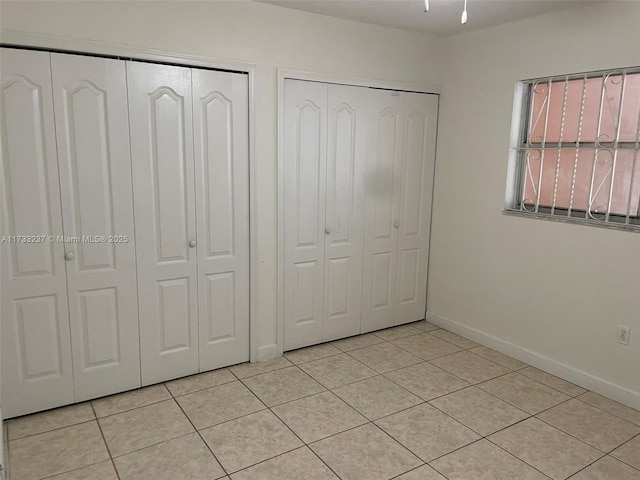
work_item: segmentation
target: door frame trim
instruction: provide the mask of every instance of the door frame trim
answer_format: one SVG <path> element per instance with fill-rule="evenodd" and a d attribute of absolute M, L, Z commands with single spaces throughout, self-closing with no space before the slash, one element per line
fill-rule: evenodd
<path fill-rule="evenodd" d="M 356 86 L 389 90 L 402 91 L 440 95 L 443 86 L 434 84 L 424 84 L 341 75 L 278 67 L 277 72 L 277 94 L 276 103 L 277 107 L 276 144 L 277 157 L 276 180 L 276 207 L 277 225 L 276 255 L 277 274 L 276 291 L 276 345 L 268 346 L 270 355 L 264 359 L 283 355 L 284 351 L 284 140 L 283 136 L 284 122 L 284 90 L 285 80 L 299 80 L 344 85 Z"/>
<path fill-rule="evenodd" d="M 182 53 L 138 47 L 128 45 L 54 35 L 37 34 L 8 29 L 2 31 L 2 39 L 0 46 L 44 50 L 52 52 L 112 57 L 124 60 L 130 59 L 147 60 L 152 62 L 239 72 L 248 74 L 249 129 L 248 133 L 249 151 L 249 278 L 250 312 L 249 322 L 250 336 L 250 361 L 255 362 L 263 359 L 259 351 L 259 331 L 257 305 L 258 293 L 257 270 L 257 211 L 255 127 L 255 74 L 256 64 L 247 62 L 193 55 Z"/>

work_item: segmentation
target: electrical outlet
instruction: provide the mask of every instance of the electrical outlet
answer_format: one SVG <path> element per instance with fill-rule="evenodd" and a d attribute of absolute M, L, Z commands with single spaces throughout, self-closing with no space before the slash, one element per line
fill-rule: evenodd
<path fill-rule="evenodd" d="M 624 345 L 628 346 L 629 344 L 630 328 L 627 326 L 618 325 L 618 327 L 617 342 Z"/>

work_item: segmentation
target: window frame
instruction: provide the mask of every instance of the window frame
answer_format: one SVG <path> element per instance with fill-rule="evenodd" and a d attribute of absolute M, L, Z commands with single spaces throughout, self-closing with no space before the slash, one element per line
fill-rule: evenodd
<path fill-rule="evenodd" d="M 528 135 L 530 127 L 533 90 L 540 83 L 553 83 L 602 77 L 604 79 L 616 74 L 633 75 L 640 74 L 640 66 L 618 68 L 527 79 L 516 82 L 513 106 L 509 158 L 507 172 L 507 182 L 503 214 L 517 216 L 631 231 L 640 233 L 640 204 L 636 215 L 623 215 L 609 212 L 603 219 L 589 218 L 588 211 L 584 209 L 572 208 L 570 213 L 567 207 L 550 206 L 541 205 L 537 202 L 536 211 L 526 210 L 523 206 L 522 197 L 525 186 L 526 160 L 527 152 L 534 149 L 573 149 L 586 150 L 595 154 L 597 150 L 626 150 L 635 152 L 634 174 L 640 167 L 640 135 L 636 135 L 636 141 L 612 141 L 602 142 L 596 140 L 588 141 L 551 141 L 529 142 Z M 629 189 L 629 196 L 633 195 L 633 190 Z M 599 114 L 603 108 L 601 104 Z M 631 184 L 636 188 L 636 183 Z"/>

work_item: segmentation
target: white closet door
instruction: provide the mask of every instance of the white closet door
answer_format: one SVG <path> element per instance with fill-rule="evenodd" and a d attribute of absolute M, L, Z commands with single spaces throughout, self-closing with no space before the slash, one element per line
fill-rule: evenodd
<path fill-rule="evenodd" d="M 327 115 L 327 84 L 312 82 L 285 80 L 283 140 L 284 144 L 283 160 L 284 204 L 284 349 L 289 350 L 323 341 L 323 331 L 325 215 Z"/>
<path fill-rule="evenodd" d="M 438 104 L 438 95 L 407 93 L 403 96 L 405 100 L 405 129 L 404 152 L 402 166 L 402 196 L 399 220 L 398 256 L 396 305 L 395 310 L 395 324 L 425 319 L 429 245 L 436 139 Z"/>
<path fill-rule="evenodd" d="M 213 369 L 249 360 L 249 189 L 248 128 L 248 76 L 243 74 L 192 69 L 196 180 L 198 276 L 199 354 L 201 371 Z"/>
<path fill-rule="evenodd" d="M 136 246 L 138 281 L 142 383 L 146 385 L 198 372 L 198 348 L 195 205 L 191 83 L 191 70 L 187 68 L 132 62 L 127 62 L 128 88 L 134 192 Z"/>
<path fill-rule="evenodd" d="M 74 256 L 66 262 L 73 356 L 76 402 L 140 386 L 140 368 L 132 190 L 125 61 L 74 55 L 51 54 L 64 234 L 82 239 L 79 243 L 66 245 L 67 257 Z"/>
<path fill-rule="evenodd" d="M 63 243 L 54 238 L 63 235 L 62 225 L 49 53 L 7 49 L 0 51 L 1 77 L 1 94 L 0 99 L 3 209 L 2 214 L 2 235 L 10 239 L 1 243 L 2 319 L 2 408 L 7 418 L 74 402 L 68 306 Z M 11 242 L 11 236 L 25 236 L 20 243 Z M 26 242 L 28 236 L 36 236 L 37 242 Z"/>
<path fill-rule="evenodd" d="M 367 133 L 369 88 L 340 85 L 328 85 L 328 133 L 326 193 L 324 307 L 323 341 L 359 334 L 360 326 L 364 221 L 364 202 L 367 144 Z"/>
<path fill-rule="evenodd" d="M 400 201 L 402 149 L 404 126 L 404 110 L 403 93 L 370 89 L 370 107 L 369 146 L 367 172 L 364 254 L 363 268 L 362 325 L 362 332 L 375 330 L 390 326 L 394 323 L 394 312 L 396 292 L 396 275 Z"/>

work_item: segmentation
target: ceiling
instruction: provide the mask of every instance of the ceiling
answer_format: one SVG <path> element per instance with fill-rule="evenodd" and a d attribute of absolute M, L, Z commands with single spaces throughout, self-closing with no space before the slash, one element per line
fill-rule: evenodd
<path fill-rule="evenodd" d="M 430 0 L 430 10 L 426 14 L 424 10 L 424 0 L 254 0 L 259 2 L 333 17 L 403 29 L 419 31 L 439 36 L 446 36 L 535 16 L 545 13 L 597 3 L 596 0 L 468 0 L 468 22 L 463 26 L 460 21 L 464 0 Z"/>

